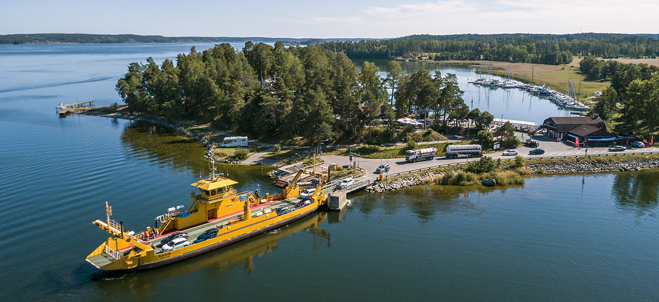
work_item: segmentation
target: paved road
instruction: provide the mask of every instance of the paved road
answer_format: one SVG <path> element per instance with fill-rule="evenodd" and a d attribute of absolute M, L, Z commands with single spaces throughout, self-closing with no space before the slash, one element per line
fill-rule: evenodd
<path fill-rule="evenodd" d="M 262 156 L 274 150 L 273 148 L 267 148 L 269 149 L 253 154 L 244 161 L 240 163 L 242 164 L 240 165 L 257 165 L 261 164 L 266 165 L 271 165 L 276 163 L 276 161 L 272 159 L 262 158 Z"/>
<path fill-rule="evenodd" d="M 410 163 L 401 158 L 391 159 L 366 159 L 353 157 L 359 166 L 365 169 L 367 176 L 379 176 L 374 172 L 381 163 L 389 163 L 391 167 L 389 175 L 417 170 L 436 166 L 463 163 L 470 161 L 479 160 L 476 158 L 469 158 L 463 157 L 456 159 L 447 159 L 444 157 L 437 157 L 431 160 L 414 163 Z M 541 136 L 537 136 L 532 138 L 539 141 L 540 146 L 546 153 L 542 155 L 528 155 L 529 151 L 535 148 L 521 146 L 516 149 L 524 158 L 547 158 L 584 156 L 586 152 L 586 148 L 579 148 Z M 608 147 L 592 147 L 588 149 L 588 155 L 599 155 L 603 156 L 607 155 L 611 156 L 619 154 L 646 153 L 659 153 L 659 148 L 651 147 L 652 148 L 632 149 L 620 152 L 614 152 L 608 151 Z M 341 165 L 349 165 L 349 157 L 343 156 L 329 155 L 320 157 L 328 164 L 333 163 Z M 514 156 L 502 156 L 502 151 L 485 155 L 496 159 L 509 160 L 514 159 Z M 528 138 L 528 134 L 524 134 L 523 141 Z M 522 140 L 522 133 L 517 134 Z"/>

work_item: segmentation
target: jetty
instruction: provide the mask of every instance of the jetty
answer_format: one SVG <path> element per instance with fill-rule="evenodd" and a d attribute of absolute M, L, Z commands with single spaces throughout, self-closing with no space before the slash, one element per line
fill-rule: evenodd
<path fill-rule="evenodd" d="M 80 112 L 76 109 L 80 108 L 93 107 L 93 102 L 94 104 L 95 100 L 90 100 L 88 101 L 80 102 L 69 104 L 63 105 L 61 102 L 59 106 L 56 106 L 56 112 L 60 114 L 60 116 L 63 116 L 68 114 Z"/>

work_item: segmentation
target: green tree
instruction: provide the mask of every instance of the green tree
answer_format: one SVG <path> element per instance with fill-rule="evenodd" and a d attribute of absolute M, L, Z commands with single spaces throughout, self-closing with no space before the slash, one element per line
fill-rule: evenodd
<path fill-rule="evenodd" d="M 481 145 L 484 150 L 491 150 L 493 147 L 493 134 L 490 132 L 486 130 L 480 130 L 476 135 L 474 139 L 476 141 Z"/>
<path fill-rule="evenodd" d="M 367 122 L 377 117 L 380 113 L 380 106 L 386 102 L 388 98 L 387 92 L 382 80 L 378 75 L 379 69 L 374 63 L 365 61 L 359 75 L 359 80 L 361 84 L 361 88 L 359 91 L 359 95 L 363 108 L 363 110 L 360 118 L 362 122 Z"/>
<path fill-rule="evenodd" d="M 510 122 L 507 122 L 496 131 L 500 134 L 501 146 L 503 148 L 517 148 L 521 144 L 520 140 L 516 137 L 514 133 L 515 129 Z"/>
<path fill-rule="evenodd" d="M 123 78 L 119 79 L 116 85 L 116 89 L 125 104 L 127 105 L 130 112 L 147 112 L 149 108 L 148 107 L 146 101 L 148 97 L 147 93 L 142 84 L 142 75 L 144 68 L 138 63 L 131 63 L 128 68 L 128 73 L 125 74 Z"/>
<path fill-rule="evenodd" d="M 387 74 L 389 82 L 391 89 L 391 104 L 393 107 L 394 103 L 394 92 L 397 85 L 399 81 L 401 76 L 405 74 L 399 62 L 397 61 L 389 61 L 388 63 L 387 70 Z"/>
<path fill-rule="evenodd" d="M 318 87 L 314 90 L 307 90 L 303 97 L 301 110 L 302 124 L 300 131 L 310 144 L 313 145 L 323 140 L 332 138 L 334 134 L 332 128 L 334 122 L 331 109 L 321 88 Z"/>

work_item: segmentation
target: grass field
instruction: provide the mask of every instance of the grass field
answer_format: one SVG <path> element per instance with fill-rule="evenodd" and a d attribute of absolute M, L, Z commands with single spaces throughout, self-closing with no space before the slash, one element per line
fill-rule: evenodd
<path fill-rule="evenodd" d="M 621 58 L 609 59 L 597 58 L 607 61 L 611 60 L 615 60 L 625 64 L 639 64 L 644 63 L 650 65 L 659 66 L 659 58 L 653 58 L 655 59 L 649 58 L 638 59 L 628 58 Z M 574 57 L 572 62 L 568 65 L 578 67 L 581 60 L 582 59 L 578 57 Z"/>

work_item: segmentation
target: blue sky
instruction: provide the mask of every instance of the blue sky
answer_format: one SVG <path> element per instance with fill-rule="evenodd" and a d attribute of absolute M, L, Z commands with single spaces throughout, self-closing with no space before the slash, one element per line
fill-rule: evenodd
<path fill-rule="evenodd" d="M 167 0 L 125 1 L 66 0 L 58 1 L 34 0 L 0 0 L 0 34 L 31 33 L 73 33 L 161 35 L 166 36 L 250 36 L 306 38 L 386 38 L 417 34 L 504 33 L 555 33 L 604 32 L 627 33 L 659 33 L 659 0 L 606 0 L 592 1 L 570 0 L 489 0 L 403 1 L 380 0 L 356 1 L 339 0 L 327 1 L 275 0 L 269 1 L 200 1 L 196 0 L 176 1 Z"/>

